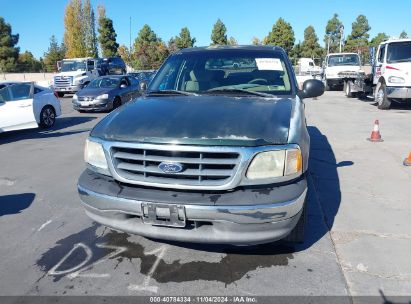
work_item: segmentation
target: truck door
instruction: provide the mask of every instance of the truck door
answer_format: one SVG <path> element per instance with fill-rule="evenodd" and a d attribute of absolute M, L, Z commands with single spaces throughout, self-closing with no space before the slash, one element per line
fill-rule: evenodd
<path fill-rule="evenodd" d="M 382 67 L 384 60 L 385 56 L 386 44 L 381 44 L 378 49 L 377 51 L 374 69 L 373 78 L 373 83 L 375 86 L 378 82 L 380 78 L 382 71 Z"/>

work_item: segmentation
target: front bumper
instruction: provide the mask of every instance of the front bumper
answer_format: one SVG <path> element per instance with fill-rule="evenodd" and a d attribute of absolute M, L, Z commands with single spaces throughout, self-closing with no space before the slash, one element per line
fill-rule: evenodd
<path fill-rule="evenodd" d="M 401 99 L 411 99 L 411 87 L 387 87 L 386 90 L 387 96 L 388 98 Z"/>
<path fill-rule="evenodd" d="M 281 239 L 288 235 L 298 222 L 306 198 L 307 184 L 304 176 L 298 180 L 291 183 L 276 186 L 252 187 L 236 189 L 231 191 L 207 192 L 179 190 L 171 190 L 131 186 L 120 184 L 108 177 L 86 170 L 81 176 L 78 183 L 78 193 L 89 217 L 98 222 L 114 229 L 151 238 L 175 241 L 205 243 L 247 244 L 254 244 L 265 243 Z M 143 210 L 142 206 L 145 202 L 182 206 L 186 217 L 186 227 L 180 228 L 150 225 L 143 222 Z"/>
<path fill-rule="evenodd" d="M 113 102 L 111 101 L 105 100 L 101 100 L 103 101 L 99 101 L 99 103 L 91 102 L 87 104 L 89 105 L 83 105 L 79 102 L 72 102 L 73 106 L 73 109 L 77 110 L 88 111 L 104 111 L 111 110 L 113 107 Z"/>
<path fill-rule="evenodd" d="M 66 87 L 53 86 L 53 90 L 56 92 L 65 93 L 75 93 L 81 90 L 84 86 L 79 84 L 78 85 L 64 86 Z"/>

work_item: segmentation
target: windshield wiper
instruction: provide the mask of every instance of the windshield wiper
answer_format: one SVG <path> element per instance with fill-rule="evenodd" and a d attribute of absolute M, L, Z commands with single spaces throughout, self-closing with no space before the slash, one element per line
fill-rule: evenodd
<path fill-rule="evenodd" d="M 211 89 L 203 93 L 213 93 L 217 92 L 226 93 L 245 93 L 250 95 L 254 95 L 264 97 L 269 97 L 273 98 L 274 96 L 271 94 L 260 92 L 254 91 L 250 91 L 245 89 L 233 88 L 218 88 L 214 89 Z"/>
<path fill-rule="evenodd" d="M 178 90 L 155 90 L 153 91 L 149 91 L 148 90 L 147 95 L 176 95 L 193 96 L 198 96 L 198 94 L 191 92 L 182 91 Z"/>

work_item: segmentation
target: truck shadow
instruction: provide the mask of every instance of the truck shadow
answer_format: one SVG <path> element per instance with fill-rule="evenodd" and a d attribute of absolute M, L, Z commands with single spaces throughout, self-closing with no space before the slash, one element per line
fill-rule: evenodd
<path fill-rule="evenodd" d="M 43 130 L 38 128 L 34 129 L 29 129 L 0 133 L 0 145 L 14 142 L 27 139 L 48 138 L 59 137 L 81 133 L 90 131 L 92 129 L 89 127 L 83 128 L 70 131 L 65 131 L 61 132 L 61 130 L 89 122 L 97 118 L 92 116 L 83 116 L 79 117 L 67 117 L 57 118 L 55 124 L 53 128 L 49 130 Z"/>

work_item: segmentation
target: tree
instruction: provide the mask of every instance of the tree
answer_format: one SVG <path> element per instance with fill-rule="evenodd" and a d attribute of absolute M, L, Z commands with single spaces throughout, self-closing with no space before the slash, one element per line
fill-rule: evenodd
<path fill-rule="evenodd" d="M 297 63 L 299 58 L 304 57 L 301 55 L 302 49 L 302 43 L 299 41 L 298 43 L 294 45 L 293 49 L 290 51 L 289 56 L 291 60 L 293 65 L 296 65 Z"/>
<path fill-rule="evenodd" d="M 262 44 L 261 40 L 257 37 L 254 36 L 252 39 L 252 44 L 255 45 L 261 45 Z"/>
<path fill-rule="evenodd" d="M 265 39 L 265 44 L 274 45 L 282 47 L 287 53 L 291 52 L 294 46 L 295 39 L 293 30 L 291 25 L 282 18 L 279 18 L 275 24 L 273 25 L 272 30 L 268 35 L 266 41 Z"/>
<path fill-rule="evenodd" d="M 177 48 L 176 39 L 172 37 L 168 42 L 167 46 L 169 53 L 174 53 L 178 51 L 179 50 L 178 46 Z"/>
<path fill-rule="evenodd" d="M 211 45 L 226 45 L 228 44 L 227 35 L 227 30 L 225 25 L 219 18 L 216 23 L 214 25 L 211 36 Z"/>
<path fill-rule="evenodd" d="M 17 67 L 16 71 L 21 72 L 40 72 L 42 69 L 42 65 L 40 61 L 35 58 L 34 57 L 32 53 L 28 51 L 25 51 L 25 52 L 19 55 Z"/>
<path fill-rule="evenodd" d="M 301 57 L 310 58 L 318 58 L 322 56 L 323 54 L 323 50 L 319 44 L 317 35 L 316 35 L 314 27 L 310 25 L 304 31 L 304 39 L 301 45 Z"/>
<path fill-rule="evenodd" d="M 385 33 L 379 33 L 373 38 L 372 38 L 369 44 L 369 45 L 374 47 L 378 47 L 379 44 L 385 40 L 386 40 L 390 37 Z"/>
<path fill-rule="evenodd" d="M 330 53 L 334 53 L 339 51 L 339 46 L 341 35 L 340 31 L 340 27 L 344 24 L 338 19 L 338 14 L 334 14 L 333 18 L 329 19 L 327 23 L 325 31 L 326 33 L 324 39 L 324 43 L 325 41 L 326 48 L 329 52 Z"/>
<path fill-rule="evenodd" d="M 95 26 L 95 18 L 94 9 L 91 7 L 90 0 L 85 0 L 84 5 L 82 17 L 82 21 L 84 30 L 84 36 L 85 54 L 87 57 L 91 57 L 98 58 L 97 41 Z"/>
<path fill-rule="evenodd" d="M 196 38 L 191 38 L 191 35 L 189 29 L 186 27 L 185 27 L 181 29 L 179 36 L 176 36 L 174 39 L 176 45 L 178 49 L 181 49 L 193 47 L 196 41 Z"/>
<path fill-rule="evenodd" d="M 123 60 L 126 64 L 127 66 L 131 66 L 132 65 L 131 54 L 129 49 L 124 45 L 120 45 L 118 48 L 117 52 L 118 54 Z"/>
<path fill-rule="evenodd" d="M 113 26 L 113 21 L 109 18 L 105 16 L 105 10 L 100 6 L 98 9 L 99 15 L 98 22 L 99 26 L 98 30 L 99 34 L 99 38 L 98 38 L 100 45 L 103 58 L 104 57 L 109 57 L 117 55 L 118 51 L 119 45 L 116 40 L 117 36 Z"/>
<path fill-rule="evenodd" d="M 408 38 L 408 34 L 403 30 L 400 34 L 399 38 L 401 39 L 405 39 Z"/>
<path fill-rule="evenodd" d="M 0 72 L 7 72 L 12 71 L 16 68 L 16 64 L 19 54 L 19 48 L 14 46 L 18 45 L 17 44 L 19 39 L 19 34 L 12 34 L 12 30 L 11 25 L 5 22 L 4 18 L 0 17 Z"/>
<path fill-rule="evenodd" d="M 57 67 L 56 63 L 61 60 L 65 58 L 65 47 L 63 42 L 59 47 L 58 41 L 54 35 L 50 37 L 50 44 L 48 50 L 44 55 L 44 68 L 46 72 L 55 72 L 57 71 Z"/>
<path fill-rule="evenodd" d="M 352 33 L 348 36 L 346 44 L 344 48 L 346 51 L 359 53 L 363 62 L 367 62 L 369 58 L 368 44 L 369 44 L 368 40 L 369 36 L 368 32 L 369 32 L 371 28 L 369 25 L 367 18 L 363 15 L 359 15 L 356 19 L 352 24 Z"/>
<path fill-rule="evenodd" d="M 238 44 L 237 40 L 233 37 L 231 36 L 228 41 L 228 45 L 230 45 L 234 46 L 238 45 Z"/>
<path fill-rule="evenodd" d="M 134 51 L 132 55 L 132 64 L 133 68 L 138 69 L 158 69 L 163 62 L 169 54 L 167 47 L 162 41 L 146 23 L 140 31 L 133 45 Z"/>
<path fill-rule="evenodd" d="M 82 0 L 71 0 L 66 6 L 64 22 L 65 29 L 64 36 L 64 42 L 67 48 L 66 57 L 69 58 L 83 57 L 86 55 L 86 51 L 83 26 L 83 15 Z"/>

